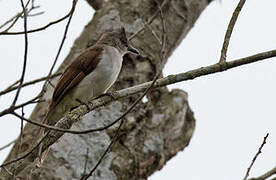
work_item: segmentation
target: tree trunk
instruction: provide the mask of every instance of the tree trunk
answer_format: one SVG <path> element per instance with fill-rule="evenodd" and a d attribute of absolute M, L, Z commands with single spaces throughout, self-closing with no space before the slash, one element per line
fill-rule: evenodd
<path fill-rule="evenodd" d="M 195 127 L 195 120 L 187 100 L 187 94 L 181 90 L 168 91 L 165 87 L 150 91 L 147 96 L 148 102 L 140 102 L 137 106 L 126 118 L 126 122 L 120 132 L 120 139 L 106 156 L 90 179 L 145 179 L 156 171 L 161 169 L 168 160 L 188 145 Z M 142 57 L 138 58 L 131 55 L 125 56 L 122 70 L 118 79 L 112 87 L 112 91 L 121 89 L 152 80 L 161 64 L 160 57 L 161 46 L 159 40 L 162 36 L 162 20 L 159 13 L 148 27 L 145 23 L 158 9 L 157 1 L 161 5 L 164 0 L 109 0 L 102 4 L 97 4 L 97 11 L 80 36 L 75 42 L 69 54 L 57 71 L 62 72 L 67 65 L 83 50 L 96 41 L 100 34 L 107 30 L 117 28 L 123 25 L 126 29 L 128 37 L 144 26 L 144 30 L 134 37 L 131 42 L 141 53 Z M 83 173 L 88 173 L 94 166 L 107 147 L 115 133 L 118 124 L 104 131 L 82 135 L 64 134 L 51 148 L 41 168 L 35 168 L 33 161 L 36 157 L 29 157 L 25 164 L 18 166 L 10 165 L 6 167 L 18 177 L 24 179 L 80 179 Z M 202 11 L 209 4 L 211 0 L 170 0 L 163 6 L 164 21 L 166 25 L 167 42 L 165 48 L 165 61 L 184 38 L 192 27 Z M 81 130 L 96 127 L 104 126 L 118 117 L 132 104 L 139 95 L 135 95 L 109 104 L 85 115 L 81 121 L 74 124 L 71 128 L 75 130 Z M 26 153 L 38 141 L 37 134 L 39 128 L 27 123 L 24 129 L 21 149 L 18 153 L 19 140 L 14 146 L 5 162 L 7 162 Z M 37 105 L 29 119 L 41 122 L 48 106 L 53 90 L 49 85 L 43 98 L 47 101 Z M 0 174 L 0 179 L 13 179 L 6 171 L 2 170 Z M 51 83 L 56 84 L 57 79 L 53 79 Z M 86 171 L 83 169 L 87 161 Z M 154 37 L 153 32 L 159 37 Z"/>

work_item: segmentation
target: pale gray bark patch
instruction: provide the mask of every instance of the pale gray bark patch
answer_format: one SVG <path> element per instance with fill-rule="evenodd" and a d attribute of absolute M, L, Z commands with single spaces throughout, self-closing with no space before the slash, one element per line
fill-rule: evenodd
<path fill-rule="evenodd" d="M 88 158 L 87 171 L 93 168 L 109 144 L 110 142 L 110 136 L 105 132 L 95 132 L 95 133 L 80 135 L 65 134 L 58 142 L 51 147 L 52 153 L 53 156 L 58 159 L 60 158 L 64 159 L 64 166 L 68 165 L 73 178 L 80 179 L 84 170 L 84 165 L 87 158 Z M 98 109 L 84 116 L 82 120 L 75 123 L 72 127 L 72 129 L 77 130 L 102 127 L 112 122 L 114 118 L 118 118 L 121 114 L 121 103 L 115 102 L 109 105 L 109 106 Z M 109 153 L 103 161 L 99 167 L 97 171 L 101 172 L 100 179 L 116 179 L 116 175 L 110 169 L 111 163 L 114 157 L 113 153 Z M 95 175 L 94 179 L 98 179 L 99 177 Z M 111 128 L 113 129 L 116 128 L 118 124 Z M 56 173 L 59 174 L 59 167 Z M 87 154 L 87 147 L 88 149 L 88 157 Z M 112 110 L 110 114 L 111 108 Z"/>

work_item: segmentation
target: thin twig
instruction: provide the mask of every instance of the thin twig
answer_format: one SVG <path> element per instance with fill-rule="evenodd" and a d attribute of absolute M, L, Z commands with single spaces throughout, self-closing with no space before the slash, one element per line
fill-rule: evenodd
<path fill-rule="evenodd" d="M 69 19 L 66 25 L 63 37 L 60 45 L 56 56 L 54 61 L 50 69 L 48 76 L 50 76 L 51 75 L 53 70 L 55 66 L 59 56 L 62 48 L 65 41 L 66 37 L 69 27 L 71 20 L 75 10 L 76 5 L 78 1 L 79 0 L 73 0 L 72 7 L 71 11 L 70 12 Z"/>
<path fill-rule="evenodd" d="M 249 179 L 250 180 L 265 180 L 271 177 L 271 176 L 276 174 L 276 166 L 270 170 L 262 175 L 258 177 Z M 274 180 L 275 178 L 274 179 L 270 179 L 270 180 Z"/>
<path fill-rule="evenodd" d="M 20 79 L 19 86 L 16 93 L 15 97 L 11 106 L 15 106 L 17 100 L 21 89 L 21 87 L 23 83 L 25 75 L 27 60 L 28 46 L 28 42 L 27 25 L 27 17 L 26 10 L 24 5 L 23 0 L 20 0 L 23 11 L 24 17 L 24 27 L 25 37 L 24 35 L 25 40 L 25 44 L 24 59 L 22 74 Z"/>
<path fill-rule="evenodd" d="M 40 94 L 33 98 L 21 104 L 14 106 L 12 106 L 0 112 L 0 117 L 11 113 L 15 110 L 23 107 L 27 105 L 40 102 L 41 101 L 37 101 L 37 98 L 38 100 L 41 96 L 42 98 L 42 93 L 40 93 Z"/>
<path fill-rule="evenodd" d="M 150 31 L 155 38 L 161 47 L 162 43 L 162 39 L 161 41 L 157 34 L 151 27 L 151 26 L 145 23 L 145 24 L 150 30 Z"/>
<path fill-rule="evenodd" d="M 257 152 L 252 160 L 250 165 L 247 169 L 246 175 L 245 176 L 243 180 L 247 180 L 248 177 L 251 169 L 259 155 L 261 154 L 261 151 L 264 146 L 266 143 L 267 138 L 269 135 L 269 133 L 267 133 L 265 137 L 264 136 L 263 141 L 261 145 L 258 150 L 258 152 Z"/>
<path fill-rule="evenodd" d="M 17 139 L 14 140 L 5 145 L 1 147 L 0 146 L 0 151 L 1 151 L 6 148 L 13 144 L 14 144 Z"/>
<path fill-rule="evenodd" d="M 144 25 L 143 27 L 142 27 L 128 38 L 130 40 L 132 40 L 134 37 L 145 29 L 145 26 L 151 24 L 158 14 L 160 12 L 160 8 L 161 8 L 161 9 L 169 2 L 168 0 L 164 0 L 161 6 L 159 6 L 161 7 L 157 9 L 159 10 L 156 10 L 156 11 L 148 20 Z"/>
<path fill-rule="evenodd" d="M 2 91 L 7 91 L 7 90 L 12 88 L 19 83 L 20 79 L 18 80 L 17 80 L 9 86 L 4 90 Z M 16 87 L 16 89 L 17 89 L 17 88 Z M 1 93 L 1 92 L 0 91 L 0 93 Z"/>
<path fill-rule="evenodd" d="M 5 22 L 1 25 L 0 26 L 0 30 L 2 28 L 11 22 L 15 19 L 17 19 L 21 16 L 23 12 L 19 12 L 21 13 L 18 13 L 14 16 Z"/>
<path fill-rule="evenodd" d="M 21 16 L 23 12 L 18 14 L 17 15 L 17 16 L 13 21 L 3 32 L 7 32 L 14 26 Z"/>
<path fill-rule="evenodd" d="M 233 14 L 229 23 L 225 36 L 223 45 L 221 51 L 221 56 L 219 62 L 225 62 L 226 60 L 227 52 L 230 39 L 233 29 L 237 20 L 239 14 L 242 8 L 245 3 L 246 0 L 240 0 L 234 12 L 233 13 Z"/>
<path fill-rule="evenodd" d="M 28 17 L 32 17 L 44 14 L 46 12 L 42 11 L 40 12 L 39 12 L 32 14 L 28 14 Z"/>
<path fill-rule="evenodd" d="M 51 22 L 46 25 L 39 28 L 34 29 L 26 31 L 28 32 L 26 33 L 29 33 L 38 32 L 46 29 L 51 26 L 56 24 L 64 20 L 72 14 L 73 6 L 72 8 L 69 12 L 68 14 L 67 14 L 63 17 L 57 20 Z M 24 34 L 24 32 L 10 32 L 2 31 L 4 32 L 0 32 L 0 35 L 17 35 Z"/>
<path fill-rule="evenodd" d="M 56 73 L 58 74 L 54 74 L 49 76 L 42 77 L 28 82 L 23 83 L 21 86 L 21 88 L 25 87 L 26 86 L 32 85 L 42 81 L 54 78 L 62 74 L 60 73 Z M 20 86 L 15 86 L 19 81 L 19 80 L 17 81 L 13 84 L 9 86 L 9 87 L 4 90 L 0 92 L 0 96 L 6 94 L 15 90 Z"/>
<path fill-rule="evenodd" d="M 13 23 L 7 28 L 7 29 L 2 32 L 4 32 L 8 31 L 17 21 L 21 16 L 24 12 L 23 11 L 19 13 L 18 13 L 10 19 L 6 21 L 6 22 L 1 25 L 0 26 L 0 30 L 2 28 L 11 22 Z M 30 0 L 26 3 L 25 8 L 26 9 L 29 4 Z M 32 9 L 31 7 L 30 12 Z M 24 32 L 21 33 L 24 34 Z"/>
<path fill-rule="evenodd" d="M 22 13 L 12 22 L 10 26 L 3 31 L 3 32 L 7 32 L 14 26 L 21 16 L 23 12 L 22 10 Z M 39 7 L 40 6 L 34 6 L 36 7 L 32 6 L 28 11 L 27 9 L 28 3 L 31 1 L 29 0 L 25 6 L 25 8 L 27 11 L 27 17 L 30 17 L 29 13 L 33 10 Z"/>
<path fill-rule="evenodd" d="M 119 131 L 122 126 L 124 121 L 121 121 L 119 126 L 116 131 L 116 134 L 114 136 L 111 140 L 110 144 L 109 145 L 104 152 L 100 158 L 97 163 L 91 170 L 89 173 L 90 174 L 84 175 L 82 176 L 81 180 L 86 180 L 93 174 L 100 164 L 105 156 L 111 148 L 113 145 L 117 140 L 119 136 Z"/>

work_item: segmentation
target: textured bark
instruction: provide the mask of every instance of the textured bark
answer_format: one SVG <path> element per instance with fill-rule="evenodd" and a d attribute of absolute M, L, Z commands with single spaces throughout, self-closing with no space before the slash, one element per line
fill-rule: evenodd
<path fill-rule="evenodd" d="M 193 133 L 195 125 L 193 114 L 188 105 L 186 93 L 180 90 L 174 90 L 169 92 L 167 88 L 160 88 L 149 93 L 147 102 L 142 102 L 127 116 L 125 124 L 120 133 L 120 140 L 115 145 L 90 179 L 145 179 L 154 172 L 162 168 L 165 163 L 178 152 L 184 149 L 188 144 Z M 109 143 L 118 124 L 106 131 L 82 135 L 64 134 L 59 141 L 52 145 L 49 153 L 41 168 L 35 169 L 33 161 L 35 157 L 30 157 L 18 168 L 13 165 L 6 167 L 18 177 L 25 179 L 79 179 L 84 171 L 84 165 L 87 158 L 87 168 L 86 173 L 93 167 Z M 58 71 L 62 71 L 80 52 L 95 42 L 99 35 L 106 30 L 117 28 L 123 25 L 129 35 L 139 30 L 158 8 L 154 0 L 109 0 L 95 14 L 80 36 L 75 42 L 69 54 L 60 67 Z M 119 78 L 111 90 L 118 90 L 151 80 L 161 64 L 159 56 L 161 47 L 159 42 L 152 34 L 152 29 L 160 38 L 162 34 L 162 23 L 159 15 L 150 26 L 140 33 L 132 40 L 132 44 L 139 49 L 143 56 L 138 59 L 130 55 L 125 56 L 122 70 Z M 163 9 L 167 30 L 168 41 L 166 45 L 166 56 L 165 61 L 187 34 L 204 8 L 208 5 L 209 1 L 205 0 L 170 0 Z M 74 124 L 71 129 L 78 130 L 102 126 L 120 116 L 139 95 L 111 103 L 88 114 L 81 121 Z M 27 152 L 38 140 L 37 135 L 39 127 L 27 124 L 24 129 L 21 151 L 17 152 L 18 142 L 12 149 L 6 161 L 7 162 Z M 53 89 L 48 87 L 44 97 L 47 101 L 36 106 L 30 118 L 32 120 L 41 121 L 46 111 Z M 0 174 L 0 179 L 12 179 L 3 169 Z M 56 84 L 56 79 L 51 83 Z M 158 0 L 159 4 L 163 2 Z"/>

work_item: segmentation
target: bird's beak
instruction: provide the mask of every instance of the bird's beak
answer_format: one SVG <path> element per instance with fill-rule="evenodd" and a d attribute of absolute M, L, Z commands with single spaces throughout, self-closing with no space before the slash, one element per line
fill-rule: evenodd
<path fill-rule="evenodd" d="M 135 49 L 135 48 L 130 45 L 129 44 L 127 50 L 132 53 L 139 55 L 139 51 Z"/>

